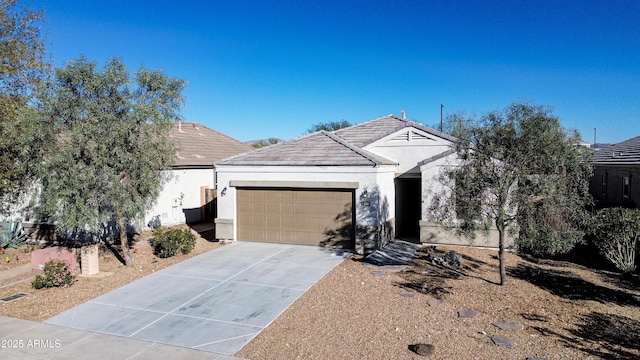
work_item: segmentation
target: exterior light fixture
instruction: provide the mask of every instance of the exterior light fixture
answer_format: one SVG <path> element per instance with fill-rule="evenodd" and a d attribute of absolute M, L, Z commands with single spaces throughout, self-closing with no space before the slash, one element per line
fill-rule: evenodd
<path fill-rule="evenodd" d="M 226 188 L 225 186 L 221 192 L 221 196 L 225 196 L 226 195 L 227 187 Z"/>
<path fill-rule="evenodd" d="M 361 193 L 360 198 L 362 200 L 364 200 L 368 198 L 368 192 L 366 189 Z"/>

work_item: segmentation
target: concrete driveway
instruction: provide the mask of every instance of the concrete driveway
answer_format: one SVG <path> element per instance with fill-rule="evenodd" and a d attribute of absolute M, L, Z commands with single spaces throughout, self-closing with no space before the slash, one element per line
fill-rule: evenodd
<path fill-rule="evenodd" d="M 195 257 L 150 275 L 64 312 L 46 321 L 50 324 L 201 350 L 226 355 L 234 354 L 289 307 L 292 303 L 346 257 L 343 252 L 317 247 L 243 242 L 237 242 Z"/>

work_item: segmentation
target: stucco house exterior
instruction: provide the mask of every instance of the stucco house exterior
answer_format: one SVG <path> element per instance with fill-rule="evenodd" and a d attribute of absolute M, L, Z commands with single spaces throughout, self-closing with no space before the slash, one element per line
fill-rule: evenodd
<path fill-rule="evenodd" d="M 616 144 L 600 147 L 594 149 L 594 174 L 590 182 L 590 192 L 594 198 L 597 207 L 622 206 L 636 208 L 640 205 L 640 136 L 638 136 Z"/>
<path fill-rule="evenodd" d="M 424 202 L 428 189 L 441 168 L 456 155 L 450 150 L 455 138 L 406 119 L 392 115 L 388 115 L 333 132 L 321 131 L 219 161 L 215 165 L 218 193 L 216 227 L 216 238 L 337 247 L 355 250 L 360 253 L 367 253 L 383 246 L 394 238 L 418 242 L 421 237 L 420 221 L 424 217 L 427 206 Z"/>
<path fill-rule="evenodd" d="M 144 224 L 150 224 L 154 217 L 163 225 L 169 226 L 178 224 L 204 222 L 213 222 L 215 215 L 214 200 L 216 196 L 215 189 L 215 173 L 213 164 L 221 159 L 254 150 L 250 146 L 198 123 L 190 122 L 181 122 L 174 125 L 169 137 L 175 142 L 178 148 L 176 162 L 168 172 L 170 179 L 164 186 L 154 207 L 146 214 Z"/>

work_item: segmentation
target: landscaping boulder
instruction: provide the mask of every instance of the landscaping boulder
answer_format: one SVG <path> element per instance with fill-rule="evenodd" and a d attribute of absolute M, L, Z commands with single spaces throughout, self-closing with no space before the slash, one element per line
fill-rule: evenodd
<path fill-rule="evenodd" d="M 410 350 L 421 356 L 430 356 L 434 354 L 435 350 L 435 345 L 429 344 L 420 343 L 418 344 L 409 345 L 409 350 Z"/>

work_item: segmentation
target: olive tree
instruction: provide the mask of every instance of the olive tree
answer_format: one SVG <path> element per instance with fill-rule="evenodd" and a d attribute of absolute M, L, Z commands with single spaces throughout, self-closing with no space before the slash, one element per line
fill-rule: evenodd
<path fill-rule="evenodd" d="M 42 12 L 18 7 L 17 0 L 0 0 L 0 200 L 2 204 L 2 212 L 6 214 L 24 190 L 24 186 L 33 179 L 34 169 L 31 165 L 36 161 L 42 147 L 42 139 L 35 123 L 28 120 L 29 102 L 34 88 L 44 77 L 49 69 L 49 65 L 45 60 L 45 50 L 39 30 L 44 17 Z"/>
<path fill-rule="evenodd" d="M 42 185 L 40 211 L 55 220 L 61 228 L 99 234 L 107 223 L 115 221 L 126 266 L 133 266 L 133 260 L 128 246 L 127 227 L 143 215 L 156 199 L 165 180 L 163 171 L 173 164 L 176 150 L 168 135 L 172 125 L 179 117 L 179 109 L 183 102 L 181 94 L 185 83 L 181 80 L 173 79 L 160 72 L 141 68 L 132 75 L 118 59 L 110 60 L 100 72 L 95 63 L 81 57 L 56 70 L 54 80 L 38 93 L 38 108 L 40 116 L 48 121 L 50 131 L 51 151 L 47 152 L 39 168 Z"/>
<path fill-rule="evenodd" d="M 508 231 L 517 232 L 516 246 L 524 251 L 536 253 L 556 253 L 570 250 L 583 236 L 588 217 L 585 206 L 591 202 L 588 190 L 588 181 L 592 171 L 589 149 L 578 145 L 578 133 L 570 133 L 561 127 L 558 119 L 549 108 L 525 103 L 515 103 L 505 109 L 488 113 L 476 121 L 466 121 L 466 128 L 454 145 L 458 164 L 446 169 L 441 179 L 446 189 L 435 196 L 430 208 L 433 220 L 445 220 L 455 223 L 458 232 L 472 239 L 478 231 L 487 230 L 492 226 L 498 231 L 500 285 L 506 285 L 505 255 L 505 239 Z"/>

